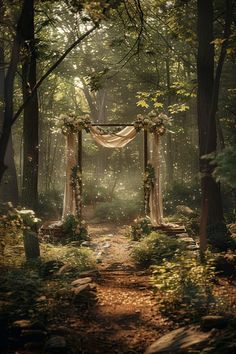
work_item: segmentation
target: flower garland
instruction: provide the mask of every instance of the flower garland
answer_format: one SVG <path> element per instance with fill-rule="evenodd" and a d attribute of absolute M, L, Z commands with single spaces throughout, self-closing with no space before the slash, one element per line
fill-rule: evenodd
<path fill-rule="evenodd" d="M 154 166 L 150 163 L 148 163 L 145 170 L 144 177 L 144 185 L 145 197 L 145 214 L 147 215 L 149 212 L 149 202 L 151 190 L 152 190 L 155 184 L 156 179 L 155 175 L 155 171 Z"/>
<path fill-rule="evenodd" d="M 79 237 L 83 239 L 83 238 L 88 236 L 88 232 L 86 223 L 82 218 L 82 195 L 81 190 L 82 182 L 82 178 L 79 166 L 75 165 L 71 170 L 71 183 L 70 183 L 75 193 L 76 214 L 76 218 L 75 220 L 77 224 L 76 225 L 76 230 L 75 234 L 81 236 Z"/>
<path fill-rule="evenodd" d="M 139 131 L 142 129 L 146 130 L 151 133 L 156 133 L 161 136 L 165 134 L 167 127 L 171 124 L 171 120 L 168 116 L 163 113 L 157 114 L 156 112 L 152 111 L 145 117 L 142 115 L 140 113 L 134 123 L 134 126 L 137 131 Z"/>
<path fill-rule="evenodd" d="M 75 193 L 75 197 L 76 213 L 79 220 L 81 220 L 82 210 L 82 197 L 81 193 L 82 179 L 81 173 L 78 165 L 75 165 L 71 170 L 71 181 L 70 183 Z"/>
<path fill-rule="evenodd" d="M 74 133 L 81 131 L 84 129 L 87 132 L 89 132 L 91 125 L 91 123 L 90 116 L 87 114 L 82 117 L 78 117 L 71 113 L 67 115 L 61 115 L 60 118 L 60 127 L 63 133 L 63 134 Z"/>

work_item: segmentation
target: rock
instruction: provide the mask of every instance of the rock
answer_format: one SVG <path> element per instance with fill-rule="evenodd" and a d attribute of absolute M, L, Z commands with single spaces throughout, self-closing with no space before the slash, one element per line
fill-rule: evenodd
<path fill-rule="evenodd" d="M 187 353 L 191 350 L 200 350 L 206 347 L 204 346 L 212 336 L 211 332 L 201 332 L 199 326 L 192 326 L 190 327 L 182 327 L 170 332 L 159 339 L 150 346 L 149 346 L 145 352 L 145 354 L 169 353 L 180 353 L 182 354 Z"/>
<path fill-rule="evenodd" d="M 13 323 L 13 327 L 17 327 L 21 329 L 27 329 L 32 327 L 32 321 L 28 320 L 21 319 L 23 320 L 18 320 Z"/>
<path fill-rule="evenodd" d="M 87 277 L 100 278 L 101 276 L 100 272 L 98 270 L 94 269 L 95 270 L 90 270 L 82 272 L 79 274 L 80 278 L 85 277 Z"/>
<path fill-rule="evenodd" d="M 86 283 L 88 284 L 84 284 L 72 289 L 73 292 L 77 295 L 78 295 L 82 292 L 88 291 L 91 290 L 90 284 Z"/>
<path fill-rule="evenodd" d="M 46 277 L 51 275 L 57 272 L 64 264 L 63 262 L 56 260 L 51 260 L 46 262 L 42 264 L 41 263 L 40 270 L 40 275 L 44 277 Z"/>
<path fill-rule="evenodd" d="M 73 299 L 74 303 L 79 305 L 82 304 L 89 304 L 97 302 L 96 287 L 96 285 L 95 284 L 88 283 L 78 286 L 80 287 L 74 288 L 72 290 L 74 293 L 74 297 Z"/>
<path fill-rule="evenodd" d="M 20 320 L 18 320 L 12 323 L 12 333 L 16 336 L 21 336 L 22 332 L 25 330 L 36 330 L 46 332 L 46 328 L 43 323 L 42 323 L 38 321 L 32 321 L 24 319 Z"/>
<path fill-rule="evenodd" d="M 217 272 L 221 273 L 220 274 L 220 275 L 225 276 L 236 277 L 236 255 L 231 253 L 222 254 L 217 257 L 214 262 L 215 267 Z"/>
<path fill-rule="evenodd" d="M 77 271 L 76 267 L 69 264 L 65 264 L 61 267 L 59 268 L 61 269 L 59 269 L 57 274 L 59 275 L 62 274 L 73 273 Z"/>
<path fill-rule="evenodd" d="M 209 315 L 207 316 L 203 316 L 201 319 L 201 329 L 205 331 L 208 331 L 214 328 L 219 329 L 221 329 L 226 328 L 229 323 L 229 319 L 226 318 L 222 316 L 213 315 Z"/>
<path fill-rule="evenodd" d="M 112 245 L 108 242 L 105 242 L 102 246 L 102 248 L 110 248 L 111 246 Z"/>
<path fill-rule="evenodd" d="M 47 301 L 47 300 L 46 296 L 43 295 L 41 296 L 37 298 L 36 297 L 36 302 L 42 302 Z"/>
<path fill-rule="evenodd" d="M 33 329 L 25 329 L 21 331 L 21 339 L 25 340 L 23 341 L 26 342 L 44 342 L 46 338 L 47 334 L 47 332 L 41 330 Z"/>
<path fill-rule="evenodd" d="M 31 351 L 34 351 L 40 349 L 44 347 L 44 342 L 41 343 L 37 342 L 29 342 L 24 345 L 24 349 Z"/>
<path fill-rule="evenodd" d="M 92 282 L 92 278 L 90 277 L 83 277 L 85 278 L 77 279 L 71 282 L 72 287 L 73 286 L 76 286 L 85 284 L 90 283 Z"/>
<path fill-rule="evenodd" d="M 46 342 L 44 352 L 46 354 L 66 354 L 68 351 L 67 344 L 65 338 L 62 336 L 53 336 Z"/>
<path fill-rule="evenodd" d="M 192 209 L 185 205 L 177 205 L 176 208 L 177 213 L 179 213 L 185 216 L 190 216 L 195 215 L 195 213 Z"/>
<path fill-rule="evenodd" d="M 81 244 L 82 247 L 90 247 L 90 242 L 88 241 L 83 241 Z"/>

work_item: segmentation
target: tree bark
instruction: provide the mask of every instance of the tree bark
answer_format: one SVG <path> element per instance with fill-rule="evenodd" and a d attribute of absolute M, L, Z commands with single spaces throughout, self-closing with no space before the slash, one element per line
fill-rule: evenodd
<path fill-rule="evenodd" d="M 198 89 L 197 101 L 198 121 L 199 143 L 201 181 L 202 195 L 202 203 L 200 229 L 200 248 L 203 253 L 206 250 L 207 238 L 209 239 L 209 230 L 212 226 L 216 229 L 219 224 L 221 229 L 226 231 L 223 213 L 220 186 L 211 175 L 215 167 L 210 164 L 210 159 L 201 157 L 216 152 L 217 144 L 216 115 L 215 104 L 218 104 L 218 95 L 216 83 L 214 80 L 214 47 L 212 43 L 213 39 L 213 5 L 212 0 L 198 0 L 198 46 L 197 67 Z"/>
<path fill-rule="evenodd" d="M 13 41 L 9 64 L 6 74 L 4 82 L 4 117 L 0 139 L 0 184 L 7 167 L 5 160 L 5 156 L 8 144 L 9 139 L 11 134 L 11 130 L 13 113 L 13 103 L 14 81 L 15 77 L 20 54 L 20 50 L 22 43 L 22 25 L 24 21 L 24 17 L 26 16 L 26 8 L 27 0 L 24 0 L 22 7 L 20 16 L 17 24 L 15 37 Z"/>
<path fill-rule="evenodd" d="M 167 173 L 166 178 L 167 176 L 167 181 L 168 189 L 172 189 L 173 185 L 174 176 L 174 172 L 173 163 L 174 163 L 173 158 L 173 144 L 171 134 L 170 132 L 167 132 L 166 137 L 166 141 L 167 147 L 166 151 L 167 157 Z M 171 97 L 170 88 L 171 84 L 170 79 L 170 70 L 169 59 L 167 56 L 166 63 L 166 78 L 167 92 L 168 90 L 167 97 L 167 104 L 168 106 L 171 105 Z M 167 54 L 168 56 L 168 51 Z"/>
<path fill-rule="evenodd" d="M 38 125 L 39 119 L 38 104 L 37 89 L 31 99 L 25 107 L 23 117 L 23 173 L 22 196 L 22 204 L 37 211 L 38 199 L 38 161 L 39 157 L 38 146 Z M 24 34 L 24 45 L 25 57 L 22 66 L 22 82 L 23 100 L 26 101 L 31 95 L 31 93 L 37 82 L 36 75 L 36 55 L 35 46 L 34 23 L 34 0 L 28 0 L 26 9 L 28 16 L 25 18 L 23 36 Z"/>
<path fill-rule="evenodd" d="M 8 168 L 4 175 L 3 183 L 0 186 L 0 202 L 11 202 L 15 207 L 18 203 L 18 190 L 16 169 L 14 159 L 14 154 L 11 133 L 8 143 L 4 163 Z M 3 106 L 4 98 L 4 91 L 5 71 L 4 66 L 5 62 L 4 51 L 4 42 L 2 38 L 0 38 L 0 132 L 2 129 L 4 118 L 4 110 Z M 2 1 L 0 1 L 0 18 L 4 17 L 3 16 L 3 10 L 2 12 L 3 6 Z"/>

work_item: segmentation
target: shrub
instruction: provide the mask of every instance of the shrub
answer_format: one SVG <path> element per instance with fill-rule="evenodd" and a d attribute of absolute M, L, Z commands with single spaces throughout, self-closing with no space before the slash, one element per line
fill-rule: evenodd
<path fill-rule="evenodd" d="M 154 267 L 152 278 L 152 282 L 156 293 L 160 311 L 167 315 L 184 312 L 184 316 L 197 318 L 199 316 L 212 312 L 217 312 L 217 307 L 224 306 L 224 301 L 222 304 L 222 299 L 216 298 L 213 293 L 213 280 L 215 276 L 215 271 L 211 261 L 201 264 L 197 257 L 191 256 L 188 254 L 183 255 L 183 254 L 170 261 L 164 260 L 162 264 Z"/>
<path fill-rule="evenodd" d="M 136 263 L 142 267 L 149 267 L 150 265 L 161 264 L 164 260 L 168 259 L 172 259 L 175 255 L 182 251 L 184 247 L 184 244 L 176 238 L 172 236 L 168 236 L 165 234 L 161 234 L 153 231 L 150 235 L 142 239 L 138 245 L 134 248 L 132 252 L 132 256 Z"/>
<path fill-rule="evenodd" d="M 85 247 L 76 247 L 70 244 L 57 246 L 49 244 L 42 244 L 41 246 L 43 259 L 47 260 L 56 260 L 64 262 L 70 265 L 75 265 L 77 270 L 80 272 L 85 270 L 92 269 L 96 267 L 96 263 L 91 250 Z"/>
<path fill-rule="evenodd" d="M 51 217 L 57 217 L 61 216 L 62 212 L 63 198 L 63 194 L 60 192 L 56 190 L 51 190 L 46 193 L 42 193 L 39 195 L 38 210 L 39 214 L 44 216 Z"/>
<path fill-rule="evenodd" d="M 83 203 L 87 205 L 87 204 L 91 204 L 97 202 L 105 202 L 110 199 L 110 197 L 108 189 L 103 186 L 99 186 L 94 183 L 94 179 L 93 181 L 88 181 L 85 183 L 85 187 L 83 191 Z"/>
<path fill-rule="evenodd" d="M 85 221 L 79 221 L 74 215 L 70 214 L 68 215 L 67 215 L 62 225 L 62 230 L 66 237 L 67 241 L 81 241 L 86 239 L 88 235 L 87 227 Z"/>
<path fill-rule="evenodd" d="M 143 218 L 138 218 L 134 221 L 134 225 L 131 226 L 131 230 L 130 235 L 132 240 L 136 241 L 139 240 L 145 236 L 149 235 L 151 233 L 152 229 L 152 227 L 150 219 L 147 217 Z"/>
<path fill-rule="evenodd" d="M 96 217 L 101 221 L 121 222 L 124 221 L 132 219 L 140 213 L 141 209 L 142 208 L 141 203 L 139 203 L 134 200 L 126 200 L 116 199 L 115 201 L 109 202 L 100 203 L 96 208 L 95 211 L 95 217 Z"/>
<path fill-rule="evenodd" d="M 176 209 L 177 205 L 181 204 L 186 205 L 191 208 L 196 208 L 199 204 L 200 206 L 200 192 L 199 185 L 195 185 L 179 183 L 175 183 L 169 191 L 168 189 L 165 193 L 164 204 L 164 210 L 168 213 L 172 213 L 176 211 Z"/>

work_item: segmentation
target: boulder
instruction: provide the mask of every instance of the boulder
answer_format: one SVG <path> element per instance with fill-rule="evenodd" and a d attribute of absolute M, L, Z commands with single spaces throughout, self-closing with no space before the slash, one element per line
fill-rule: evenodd
<path fill-rule="evenodd" d="M 209 315 L 207 316 L 203 316 L 201 319 L 201 329 L 205 331 L 208 331 L 214 328 L 219 329 L 221 329 L 226 328 L 229 323 L 229 319 L 225 317 L 221 316 L 213 315 Z"/>
<path fill-rule="evenodd" d="M 77 286 L 85 284 L 90 283 L 92 282 L 92 278 L 90 277 L 83 277 L 85 278 L 80 278 L 73 281 L 71 283 L 72 286 Z"/>
<path fill-rule="evenodd" d="M 219 274 L 223 276 L 236 277 L 236 255 L 232 253 L 227 253 L 225 254 L 220 254 L 215 260 L 214 264 L 217 272 L 219 272 Z"/>
<path fill-rule="evenodd" d="M 187 327 L 182 327 L 172 331 L 167 334 L 163 336 L 147 348 L 144 354 L 171 353 L 179 353 L 183 354 L 191 351 L 202 350 L 213 334 L 210 332 L 202 332 L 199 326 L 185 326 Z"/>
<path fill-rule="evenodd" d="M 54 274 L 55 272 L 56 274 L 59 270 L 64 264 L 63 262 L 56 260 L 51 260 L 46 262 L 42 264 L 41 263 L 40 270 L 40 275 L 43 277 L 47 277 Z"/>
<path fill-rule="evenodd" d="M 20 334 L 21 339 L 25 342 L 44 342 L 46 338 L 48 332 L 36 329 L 25 329 L 21 331 L 21 336 Z"/>
<path fill-rule="evenodd" d="M 177 205 L 176 208 L 177 213 L 181 214 L 185 216 L 191 216 L 195 215 L 195 214 L 194 210 L 193 210 L 187 206 L 185 205 Z"/>
<path fill-rule="evenodd" d="M 61 267 L 60 268 L 58 271 L 58 275 L 63 274 L 69 274 L 73 273 L 72 274 L 77 272 L 78 271 L 76 267 L 72 265 L 67 263 L 68 264 L 65 264 Z"/>
<path fill-rule="evenodd" d="M 49 338 L 45 345 L 44 353 L 47 354 L 66 354 L 68 351 L 68 349 L 66 341 L 64 337 L 62 336 L 51 336 L 53 337 Z"/>
<path fill-rule="evenodd" d="M 79 285 L 81 286 L 72 289 L 72 290 L 74 294 L 73 300 L 76 305 L 86 304 L 87 305 L 91 304 L 96 303 L 98 299 L 97 300 L 96 289 L 96 285 L 91 283 L 86 283 L 88 284 Z"/>

